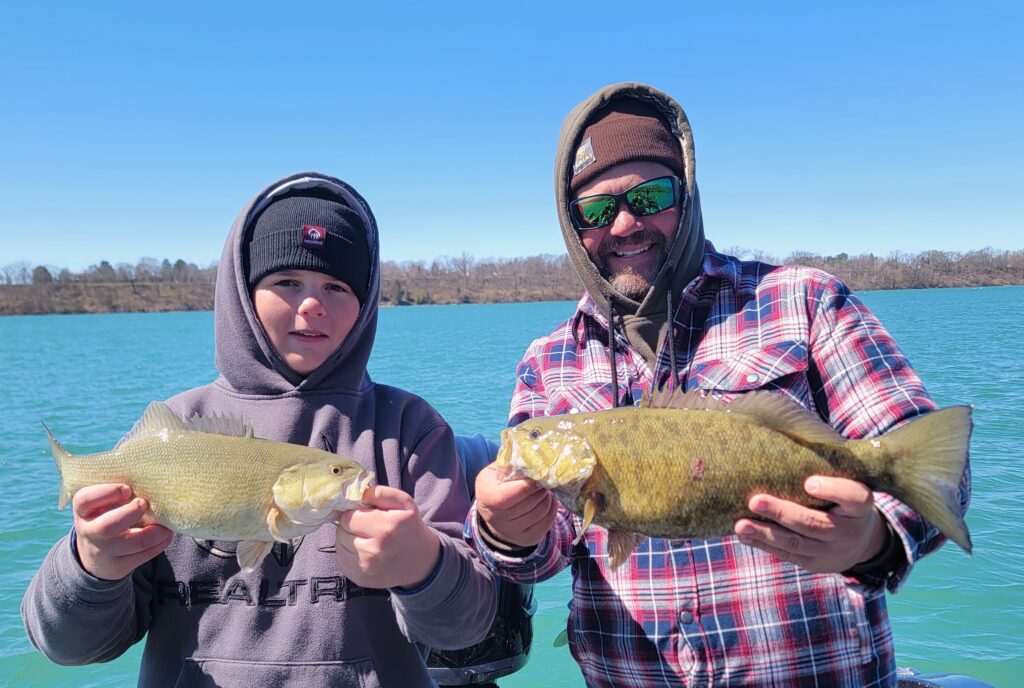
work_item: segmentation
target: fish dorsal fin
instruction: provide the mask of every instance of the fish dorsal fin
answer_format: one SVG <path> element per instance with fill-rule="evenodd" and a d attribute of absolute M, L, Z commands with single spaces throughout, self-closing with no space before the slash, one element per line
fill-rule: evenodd
<path fill-rule="evenodd" d="M 720 399 L 704 390 L 694 389 L 686 392 L 678 388 L 668 391 L 661 388 L 642 398 L 640 406 L 648 408 L 666 408 L 688 410 L 701 410 L 705 409 L 718 410 L 723 410 L 725 405 Z"/>
<path fill-rule="evenodd" d="M 253 437 L 252 428 L 239 418 L 217 414 L 206 417 L 195 415 L 186 421 L 181 419 L 164 402 L 154 401 L 149 404 L 142 416 L 131 429 L 117 444 L 114 449 L 139 438 L 159 434 L 169 430 L 185 430 L 241 437 Z"/>
<path fill-rule="evenodd" d="M 209 416 L 194 415 L 185 422 L 185 429 L 193 431 L 229 436 L 244 437 L 250 438 L 254 436 L 252 427 L 242 419 L 232 416 L 213 413 Z"/>
<path fill-rule="evenodd" d="M 796 440 L 808 443 L 841 444 L 847 441 L 818 416 L 791 399 L 769 391 L 760 390 L 746 393 L 736 397 L 724 407 L 726 411 L 745 416 L 760 425 Z"/>
<path fill-rule="evenodd" d="M 669 408 L 689 410 L 704 410 L 734 413 L 742 416 L 751 422 L 778 432 L 798 441 L 813 443 L 843 444 L 846 440 L 817 416 L 794 401 L 780 394 L 765 390 L 756 390 L 737 395 L 729 402 L 723 401 L 721 397 L 703 390 L 692 390 L 684 392 L 677 389 L 670 392 L 657 390 L 641 404 L 651 408 Z"/>
<path fill-rule="evenodd" d="M 114 448 L 115 450 L 125 444 L 139 438 L 158 434 L 170 429 L 180 430 L 185 428 L 185 424 L 164 402 L 155 401 L 150 403 L 143 414 L 128 433 L 124 435 Z"/>

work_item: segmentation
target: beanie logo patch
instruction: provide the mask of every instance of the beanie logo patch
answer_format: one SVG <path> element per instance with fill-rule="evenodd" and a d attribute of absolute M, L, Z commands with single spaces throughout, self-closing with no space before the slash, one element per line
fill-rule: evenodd
<path fill-rule="evenodd" d="M 302 247 L 309 249 L 323 250 L 326 246 L 327 231 L 325 228 L 313 225 L 302 225 L 302 239 L 301 243 Z"/>
<path fill-rule="evenodd" d="M 573 171 L 573 175 L 578 174 L 597 160 L 593 150 L 591 138 L 587 137 L 577 149 L 575 159 Z"/>

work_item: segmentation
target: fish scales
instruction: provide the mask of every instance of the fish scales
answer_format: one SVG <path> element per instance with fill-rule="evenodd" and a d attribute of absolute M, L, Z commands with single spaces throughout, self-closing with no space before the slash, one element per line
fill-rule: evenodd
<path fill-rule="evenodd" d="M 762 492 L 817 509 L 829 504 L 809 496 L 803 486 L 811 474 L 849 478 L 901 499 L 969 553 L 972 547 L 959 499 L 960 481 L 966 467 L 972 423 L 970 406 L 954 406 L 924 414 L 876 439 L 846 440 L 817 416 L 790 399 L 764 390 L 737 396 L 731 402 L 696 392 L 654 395 L 638 407 L 530 419 L 503 431 L 497 462 L 499 473 L 504 479 L 529 478 L 552 490 L 564 505 L 583 519 L 580 538 L 591 522 L 608 527 L 613 566 L 634 547 L 640 537 L 701 538 L 730 535 L 738 518 L 762 518 L 746 508 L 752 495 Z"/>
<path fill-rule="evenodd" d="M 704 538 L 728 533 L 736 519 L 753 516 L 746 507 L 751 495 L 764 492 L 814 507 L 824 507 L 825 502 L 810 497 L 803 489 L 804 479 L 812 473 L 872 481 L 878 487 L 882 481 L 879 476 L 870 476 L 866 465 L 847 448 L 819 444 L 804 446 L 786 436 L 759 426 L 740 414 L 696 412 L 684 413 L 669 409 L 641 409 L 625 408 L 594 414 L 593 423 L 585 426 L 569 417 L 564 427 L 569 431 L 587 430 L 587 439 L 598 462 L 588 485 L 603 495 L 604 508 L 597 522 L 608 527 L 671 538 Z M 583 514 L 583 494 L 567 507 Z M 622 432 L 624 422 L 633 425 L 630 432 Z"/>
<path fill-rule="evenodd" d="M 143 437 L 129 442 L 110 452 L 79 456 L 65 465 L 62 475 L 69 495 L 90 484 L 123 482 L 150 503 L 154 520 L 177 532 L 195 537 L 226 540 L 243 540 L 267 535 L 266 524 L 253 516 L 265 512 L 272 502 L 274 485 L 283 470 L 295 464 L 308 463 L 312 457 L 337 460 L 341 457 L 312 448 L 263 440 L 185 431 L 158 437 Z"/>
<path fill-rule="evenodd" d="M 239 542 L 236 555 L 243 570 L 250 571 L 266 556 L 275 541 L 285 542 L 314 531 L 328 521 L 334 512 L 363 507 L 362 494 L 374 483 L 374 475 L 350 459 L 312 447 L 255 438 L 252 429 L 237 419 L 217 415 L 180 420 L 164 403 L 154 401 L 133 429 L 109 452 L 76 456 L 67 452 L 47 430 L 61 478 L 59 505 L 61 509 L 80 489 L 91 485 L 117 483 L 128 485 L 136 496 L 146 499 L 150 508 L 144 520 L 158 523 L 175 532 L 201 539 Z"/>

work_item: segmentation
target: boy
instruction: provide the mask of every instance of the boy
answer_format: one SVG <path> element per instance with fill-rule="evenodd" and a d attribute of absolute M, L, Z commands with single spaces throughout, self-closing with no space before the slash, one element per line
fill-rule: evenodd
<path fill-rule="evenodd" d="M 377 320 L 379 261 L 376 223 L 365 201 L 346 183 L 314 172 L 288 176 L 265 189 L 241 212 L 227 239 L 218 272 L 215 306 L 216 365 L 221 375 L 213 383 L 175 396 L 167 402 L 182 418 L 213 413 L 244 418 L 258 437 L 314 446 L 351 457 L 376 473 L 378 484 L 366 498 L 370 508 L 343 513 L 336 528 L 330 524 L 290 544 L 279 543 L 251 575 L 240 572 L 230 542 L 194 541 L 153 524 L 137 527 L 148 506 L 123 485 L 100 485 L 78 491 L 73 501 L 74 529 L 50 551 L 25 596 L 21 610 L 31 642 L 52 660 L 68 665 L 112 660 L 149 633 L 140 668 L 139 685 L 432 686 L 423 660 L 426 648 L 461 648 L 475 643 L 489 628 L 495 608 L 493 580 L 460 537 L 469 499 L 450 428 L 430 406 L 412 394 L 372 382 L 366 371 Z"/>

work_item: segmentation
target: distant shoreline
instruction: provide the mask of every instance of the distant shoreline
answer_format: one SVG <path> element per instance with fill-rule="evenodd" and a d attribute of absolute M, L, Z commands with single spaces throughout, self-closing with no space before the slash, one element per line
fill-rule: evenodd
<path fill-rule="evenodd" d="M 0 276 L 0 315 L 198 311 L 213 310 L 217 265 L 201 269 L 193 264 L 146 259 L 135 266 L 124 264 L 114 267 L 105 261 L 80 274 L 21 263 L 6 266 Z M 578 300 L 584 291 L 566 254 L 495 261 L 478 261 L 465 254 L 461 257 L 436 259 L 431 263 L 381 263 L 380 306 L 516 303 Z M 998 251 L 986 249 L 964 253 L 927 252 L 915 255 L 893 254 L 885 258 L 869 255 L 850 257 L 845 254 L 824 257 L 810 254 L 792 254 L 781 261 L 763 253 L 734 248 L 724 252 L 756 259 L 770 265 L 803 265 L 835 275 L 855 291 L 1024 285 L 1024 251 Z"/>
<path fill-rule="evenodd" d="M 147 285 L 71 284 L 67 285 L 48 285 L 44 288 L 34 285 L 0 285 L 0 316 L 63 314 L 136 313 L 213 311 L 213 285 L 175 285 L 159 284 Z M 547 298 L 488 300 L 433 301 L 421 303 L 406 301 L 396 303 L 384 300 L 379 304 L 382 308 L 427 305 L 455 305 L 501 303 L 528 303 L 558 301 L 577 301 L 582 295 L 582 289 L 572 294 L 557 294 Z M 969 288 L 1024 285 L 1023 281 L 1014 283 L 955 285 L 914 287 L 897 286 L 871 289 L 855 289 L 859 292 L 906 289 Z"/>

